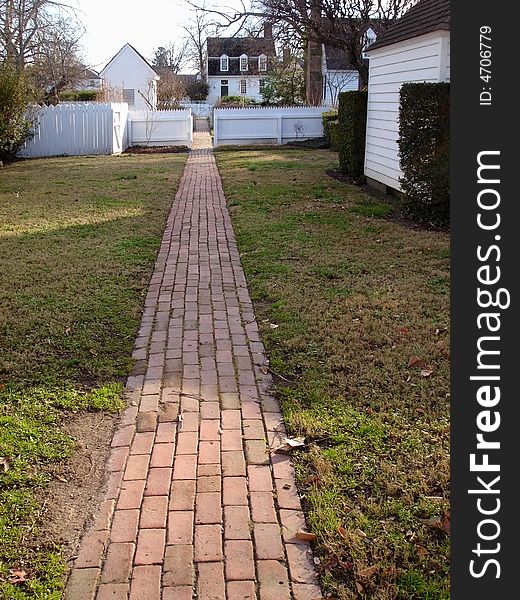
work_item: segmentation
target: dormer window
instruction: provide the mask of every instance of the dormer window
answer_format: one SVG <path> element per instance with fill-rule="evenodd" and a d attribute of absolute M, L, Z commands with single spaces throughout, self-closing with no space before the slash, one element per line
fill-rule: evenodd
<path fill-rule="evenodd" d="M 224 72 L 227 72 L 229 69 L 229 57 L 225 54 L 220 57 L 220 70 Z"/>
<path fill-rule="evenodd" d="M 267 70 L 267 56 L 263 54 L 261 55 L 260 55 L 258 59 L 259 69 L 260 72 L 266 72 Z"/>
<path fill-rule="evenodd" d="M 244 54 L 240 56 L 240 71 L 243 72 L 247 71 L 248 69 L 248 59 L 247 55 Z"/>

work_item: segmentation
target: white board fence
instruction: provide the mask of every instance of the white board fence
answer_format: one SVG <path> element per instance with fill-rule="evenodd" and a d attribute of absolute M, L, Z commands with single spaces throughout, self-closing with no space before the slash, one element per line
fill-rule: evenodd
<path fill-rule="evenodd" d="M 250 107 L 248 108 L 215 108 L 214 113 L 214 146 L 233 145 L 275 144 L 279 145 L 294 141 L 323 137 L 322 113 L 329 109 L 324 107 Z"/>
<path fill-rule="evenodd" d="M 65 155 L 114 154 L 122 152 L 127 146 L 126 126 L 128 110 L 128 105 L 124 103 L 64 103 L 56 106 L 36 107 L 31 110 L 31 115 L 35 114 L 34 135 L 22 148 L 20 155 L 27 158 Z"/>
<path fill-rule="evenodd" d="M 129 139 L 132 141 L 130 145 L 165 146 L 169 146 L 183 145 L 191 147 L 193 140 L 193 117 L 190 109 L 184 109 L 180 110 L 146 111 L 130 111 L 128 117 Z"/>
<path fill-rule="evenodd" d="M 128 103 L 63 103 L 56 106 L 34 107 L 29 114 L 34 117 L 34 135 L 23 147 L 18 155 L 27 158 L 58 156 L 118 154 L 133 145 L 183 145 L 191 147 L 193 138 L 193 117 L 190 109 L 152 112 L 140 111 L 128 112 Z"/>

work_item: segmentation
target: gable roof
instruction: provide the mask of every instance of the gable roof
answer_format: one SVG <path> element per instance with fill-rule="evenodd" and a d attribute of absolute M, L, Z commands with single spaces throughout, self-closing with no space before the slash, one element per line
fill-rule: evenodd
<path fill-rule="evenodd" d="M 84 71 L 84 75 L 83 73 L 85 79 L 101 79 L 98 73 L 92 69 L 85 67 Z"/>
<path fill-rule="evenodd" d="M 367 52 L 436 31 L 450 31 L 450 0 L 419 0 L 419 2 L 407 11 L 402 18 L 397 21 L 391 26 L 368 48 Z"/>
<path fill-rule="evenodd" d="M 264 53 L 267 56 L 276 56 L 274 40 L 272 38 L 260 37 L 256 38 L 252 37 L 229 37 L 227 38 L 207 38 L 207 45 L 208 57 L 219 57 L 224 54 L 230 57 L 238 57 L 244 54 L 251 56 L 259 56 Z"/>
<path fill-rule="evenodd" d="M 107 68 L 111 65 L 112 62 L 116 60 L 119 55 L 127 48 L 130 48 L 146 65 L 150 69 L 154 72 L 156 76 L 160 76 L 156 70 L 130 43 L 126 43 L 110 60 L 100 72 L 101 77 L 102 77 Z"/>

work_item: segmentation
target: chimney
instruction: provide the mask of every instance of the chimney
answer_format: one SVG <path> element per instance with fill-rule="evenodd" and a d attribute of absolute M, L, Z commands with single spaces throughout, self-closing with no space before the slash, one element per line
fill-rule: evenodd
<path fill-rule="evenodd" d="M 264 24 L 264 38 L 272 39 L 273 37 L 273 23 L 270 21 L 266 21 Z"/>

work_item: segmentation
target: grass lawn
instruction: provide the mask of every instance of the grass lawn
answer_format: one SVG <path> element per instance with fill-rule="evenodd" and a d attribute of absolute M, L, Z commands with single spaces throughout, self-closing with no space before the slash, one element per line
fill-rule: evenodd
<path fill-rule="evenodd" d="M 38 539 L 40 509 L 36 497 L 48 483 L 53 465 L 68 458 L 74 452 L 74 441 L 60 429 L 74 412 L 91 411 L 118 412 L 122 406 L 122 384 L 132 365 L 131 354 L 145 292 L 159 245 L 166 217 L 187 155 L 161 155 L 48 159 L 18 162 L 0 170 L 0 582 L 0 597 L 10 600 L 28 598 L 61 599 L 65 563 L 59 546 Z M 26 583 L 9 583 L 10 571 L 25 571 Z"/>
<path fill-rule="evenodd" d="M 449 236 L 445 233 L 414 229 L 391 217 L 393 207 L 359 189 L 330 178 L 326 171 L 337 166 L 337 155 L 326 150 L 276 150 L 218 151 L 218 160 L 244 266 L 273 370 L 278 394 L 290 434 L 307 436 L 307 451 L 294 453 L 309 529 L 317 535 L 315 549 L 324 590 L 340 600 L 356 598 L 385 599 L 449 599 L 449 538 L 446 532 L 449 518 Z"/>

